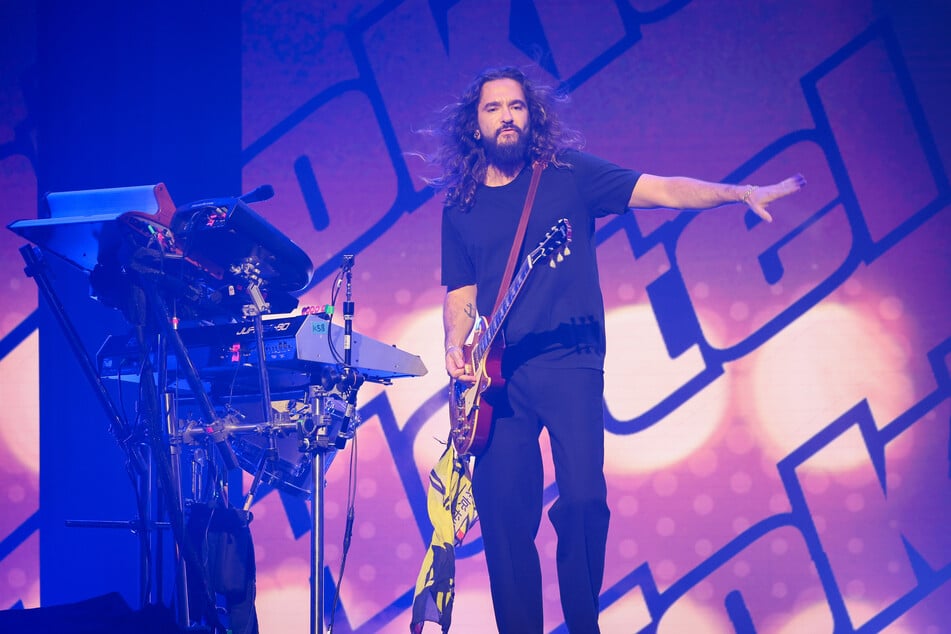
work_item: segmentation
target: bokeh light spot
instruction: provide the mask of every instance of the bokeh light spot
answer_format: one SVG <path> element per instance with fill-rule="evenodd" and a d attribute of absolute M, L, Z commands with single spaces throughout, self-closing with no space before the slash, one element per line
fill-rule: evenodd
<path fill-rule="evenodd" d="M 668 517 L 662 517 L 657 522 L 656 527 L 656 531 L 658 535 L 666 537 L 674 534 L 676 527 L 676 525 L 673 519 Z"/>
<path fill-rule="evenodd" d="M 664 471 L 655 475 L 652 482 L 653 488 L 657 495 L 663 497 L 669 497 L 676 493 L 678 486 L 678 480 L 676 475 L 670 472 Z"/>
<path fill-rule="evenodd" d="M 879 425 L 888 422 L 907 407 L 913 395 L 911 381 L 907 371 L 908 357 L 893 323 L 885 329 L 876 314 L 838 304 L 825 304 L 812 309 L 785 329 L 760 351 L 753 354 L 752 387 L 756 418 L 765 448 L 777 460 L 787 455 L 863 399 L 867 399 Z M 828 452 L 818 453 L 801 466 L 805 470 L 847 471 L 868 461 L 868 451 L 857 435 L 855 443 L 832 454 Z"/>
<path fill-rule="evenodd" d="M 714 509 L 714 500 L 709 494 L 700 494 L 694 499 L 693 506 L 695 512 L 699 515 L 708 515 Z"/>
<path fill-rule="evenodd" d="M 704 362 L 696 345 L 674 359 L 670 358 L 652 310 L 648 305 L 619 307 L 606 315 L 606 330 L 609 344 L 605 362 L 605 400 L 609 414 L 620 421 L 635 419 L 649 410 L 704 369 Z M 619 435 L 610 439 L 606 446 L 605 467 L 607 473 L 620 475 L 643 472 L 652 472 L 681 461 L 703 446 L 722 422 L 728 399 L 730 378 L 728 374 L 721 377 L 666 417 L 662 425 L 655 425 L 631 435 Z"/>
<path fill-rule="evenodd" d="M 733 492 L 739 494 L 744 494 L 749 492 L 752 487 L 752 479 L 748 473 L 744 472 L 735 472 L 730 478 L 730 487 Z"/>

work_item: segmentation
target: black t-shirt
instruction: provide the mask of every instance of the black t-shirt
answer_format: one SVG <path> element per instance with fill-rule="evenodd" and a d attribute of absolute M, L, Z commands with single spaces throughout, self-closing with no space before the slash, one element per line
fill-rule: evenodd
<path fill-rule="evenodd" d="M 625 212 L 639 174 L 583 152 L 566 151 L 559 158 L 571 167 L 549 166 L 542 174 L 516 270 L 552 227 L 562 218 L 568 219 L 572 230 L 569 255 L 552 270 L 544 261 L 535 266 L 510 311 L 503 329 L 506 347 L 502 369 L 521 362 L 535 366 L 603 368 L 605 346 L 603 301 L 599 284 L 594 238 L 596 218 Z M 450 290 L 473 284 L 477 285 L 477 308 L 488 320 L 499 290 L 502 276 L 531 180 L 531 168 L 526 168 L 509 184 L 499 187 L 478 186 L 473 207 L 466 213 L 453 206 L 444 208 L 442 226 L 442 283 Z"/>

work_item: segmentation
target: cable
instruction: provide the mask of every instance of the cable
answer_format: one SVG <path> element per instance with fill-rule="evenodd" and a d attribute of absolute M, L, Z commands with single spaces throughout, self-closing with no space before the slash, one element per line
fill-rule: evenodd
<path fill-rule="evenodd" d="M 342 365 L 344 360 L 342 356 L 336 348 L 332 335 L 333 318 L 335 311 L 336 303 L 343 280 L 343 269 L 337 271 L 337 274 L 334 279 L 331 294 L 331 301 L 330 305 L 332 310 L 329 312 L 328 323 L 328 345 L 331 353 L 336 363 Z"/>
<path fill-rule="evenodd" d="M 349 479 L 347 493 L 347 518 L 344 536 L 341 562 L 327 630 L 328 634 L 332 634 L 335 615 L 339 600 L 352 533 L 356 492 L 357 462 L 357 439 L 354 435 L 351 448 L 349 471 Z"/>

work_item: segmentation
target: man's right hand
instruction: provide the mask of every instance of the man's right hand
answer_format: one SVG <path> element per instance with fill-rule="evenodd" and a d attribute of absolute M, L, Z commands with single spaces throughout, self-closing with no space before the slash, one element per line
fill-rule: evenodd
<path fill-rule="evenodd" d="M 475 381 L 475 377 L 471 365 L 467 365 L 464 358 L 463 351 L 459 346 L 450 346 L 445 355 L 446 369 L 450 377 L 457 380 L 470 383 Z"/>

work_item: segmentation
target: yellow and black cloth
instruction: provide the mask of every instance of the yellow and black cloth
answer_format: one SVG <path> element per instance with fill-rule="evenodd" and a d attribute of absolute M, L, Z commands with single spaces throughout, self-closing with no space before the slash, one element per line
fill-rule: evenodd
<path fill-rule="evenodd" d="M 431 473 L 427 504 L 429 516 L 434 529 L 430 546 L 423 561 L 416 585 L 412 613 L 411 631 L 417 634 L 421 633 L 425 620 L 439 623 L 444 633 L 449 631 L 455 591 L 455 547 L 461 545 L 466 533 L 478 521 L 471 487 L 471 476 L 467 459 L 459 458 L 451 441 Z"/>

